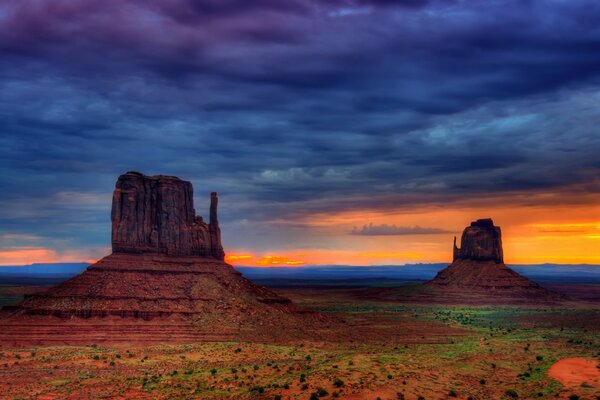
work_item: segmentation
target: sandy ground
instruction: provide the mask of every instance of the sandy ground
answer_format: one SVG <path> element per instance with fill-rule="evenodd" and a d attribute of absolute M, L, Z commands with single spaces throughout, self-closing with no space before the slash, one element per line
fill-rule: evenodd
<path fill-rule="evenodd" d="M 551 366 L 548 372 L 548 376 L 555 379 L 565 386 L 570 387 L 575 387 L 586 386 L 600 389 L 600 363 L 596 360 L 592 358 L 575 357 L 573 358 L 562 359 Z"/>

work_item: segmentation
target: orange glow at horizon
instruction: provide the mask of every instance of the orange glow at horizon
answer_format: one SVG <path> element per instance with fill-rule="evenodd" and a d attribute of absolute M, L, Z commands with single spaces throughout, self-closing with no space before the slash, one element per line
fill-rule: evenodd
<path fill-rule="evenodd" d="M 70 251 L 59 254 L 55 250 L 47 248 L 19 248 L 21 249 L 0 250 L 0 266 L 15 265 L 27 265 L 37 263 L 47 264 L 65 262 L 85 262 L 90 264 L 94 263 L 99 259 L 95 258 L 91 258 L 86 252 Z"/>
<path fill-rule="evenodd" d="M 231 264 L 262 267 L 269 266 L 285 267 L 321 264 L 370 265 L 442 262 L 451 263 L 453 237 L 457 236 L 459 244 L 462 231 L 474 219 L 492 217 L 496 225 L 501 226 L 505 260 L 509 264 L 531 264 L 552 263 L 575 264 L 600 264 L 600 202 L 562 205 L 548 204 L 539 196 L 526 204 L 511 204 L 509 199 L 477 199 L 476 203 L 452 204 L 445 206 L 427 206 L 386 210 L 368 209 L 315 214 L 308 218 L 303 215 L 285 220 L 271 221 L 285 233 L 289 224 L 298 233 L 295 240 L 283 248 L 274 247 L 257 250 L 250 248 L 226 248 L 226 261 Z M 80 249 L 59 252 L 47 247 L 24 247 L 0 249 L 0 265 L 17 265 L 37 263 L 94 261 L 104 255 L 110 254 L 110 248 Z M 377 225 L 396 225 L 400 227 L 419 227 L 440 229 L 441 233 L 391 235 L 368 235 L 352 234 L 354 227 L 360 228 L 370 223 Z"/>

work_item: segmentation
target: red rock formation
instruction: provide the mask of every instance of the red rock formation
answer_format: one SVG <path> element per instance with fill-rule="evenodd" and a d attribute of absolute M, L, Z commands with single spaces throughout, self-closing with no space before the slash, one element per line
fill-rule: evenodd
<path fill-rule="evenodd" d="M 113 196 L 112 213 L 112 247 L 114 253 L 155 253 L 173 256 L 206 256 L 224 259 L 224 254 L 220 239 L 220 231 L 217 218 L 217 193 L 211 193 L 210 224 L 204 223 L 202 216 L 196 216 L 193 201 L 193 189 L 191 183 L 172 176 L 148 176 L 135 172 L 128 172 L 118 178 Z"/>
<path fill-rule="evenodd" d="M 545 289 L 536 283 L 520 275 L 505 265 L 503 261 L 503 253 L 500 227 L 494 226 L 492 219 L 480 219 L 473 222 L 463 230 L 460 249 L 456 245 L 456 237 L 454 241 L 453 251 L 454 259 L 452 264 L 438 273 L 434 279 L 426 283 L 426 287 L 433 289 L 436 296 L 440 299 L 445 299 L 455 302 L 465 301 L 471 303 L 479 301 L 485 303 L 490 302 L 511 302 L 548 301 L 560 300 L 560 296 Z"/>
<path fill-rule="evenodd" d="M 291 337 L 295 334 L 310 331 L 312 324 L 330 320 L 321 315 L 300 310 L 287 299 L 254 284 L 225 262 L 217 216 L 217 193 L 211 193 L 209 224 L 194 213 L 192 184 L 175 177 L 163 176 L 148 177 L 136 172 L 129 172 L 119 177 L 113 196 L 112 215 L 112 237 L 113 253 L 90 266 L 81 274 L 47 291 L 29 295 L 19 304 L 3 309 L 0 321 L 0 342 L 23 343 L 23 337 L 37 343 L 85 343 L 87 339 L 77 332 L 90 332 L 89 325 L 94 324 L 94 340 L 104 336 L 110 341 L 118 341 L 119 325 L 128 326 L 126 334 L 137 332 L 135 337 L 124 336 L 121 340 L 154 341 L 153 332 L 168 339 L 167 329 L 152 329 L 153 320 L 162 326 L 172 326 L 183 341 L 197 340 L 236 339 L 259 337 L 266 339 L 277 335 Z M 69 328 L 61 329 L 58 320 L 69 320 Z M 119 318 L 122 322 L 115 324 L 113 318 Z M 47 335 L 62 335 L 60 339 Z"/>
<path fill-rule="evenodd" d="M 461 241 L 461 248 L 456 248 L 456 237 L 454 240 L 454 257 L 453 261 L 464 260 L 491 261 L 498 263 L 503 263 L 503 254 L 501 238 L 501 232 L 500 227 L 494 226 L 492 219 L 482 219 L 472 222 L 470 226 L 464 229 Z"/>

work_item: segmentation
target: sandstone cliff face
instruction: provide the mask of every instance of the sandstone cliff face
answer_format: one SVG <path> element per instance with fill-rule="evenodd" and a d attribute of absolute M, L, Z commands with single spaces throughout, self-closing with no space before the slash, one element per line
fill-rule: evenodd
<path fill-rule="evenodd" d="M 461 240 L 461 248 L 456 248 L 456 237 L 454 244 L 454 257 L 453 261 L 462 260 L 487 261 L 493 261 L 497 263 L 503 263 L 503 254 L 500 227 L 494 226 L 492 219 L 478 219 L 464 229 Z"/>
<path fill-rule="evenodd" d="M 118 178 L 113 196 L 111 217 L 112 221 L 112 248 L 114 253 L 154 253 L 172 256 L 200 256 L 216 258 L 222 260 L 224 256 L 217 217 L 217 193 L 211 193 L 210 220 L 208 224 L 204 222 L 201 216 L 196 216 L 193 201 L 193 189 L 191 183 L 172 176 L 148 176 L 135 172 L 128 172 Z"/>

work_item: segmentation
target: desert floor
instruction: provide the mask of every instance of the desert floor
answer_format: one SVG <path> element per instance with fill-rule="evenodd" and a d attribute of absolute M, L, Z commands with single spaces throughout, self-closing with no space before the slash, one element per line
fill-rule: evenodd
<path fill-rule="evenodd" d="M 0 345 L 0 399 L 333 399 L 503 399 L 522 398 L 600 399 L 600 309 L 592 304 L 574 307 L 472 306 L 405 304 L 372 300 L 352 289 L 291 288 L 276 290 L 303 306 L 335 315 L 347 321 L 347 329 L 363 332 L 364 337 L 348 336 L 343 340 L 336 340 L 335 332 L 329 332 L 324 340 L 270 343 L 232 342 L 209 342 L 150 345 L 123 342 L 113 344 L 99 343 L 86 346 L 65 346 L 14 348 Z M 14 296 L 17 289 L 11 287 L 9 295 Z"/>

